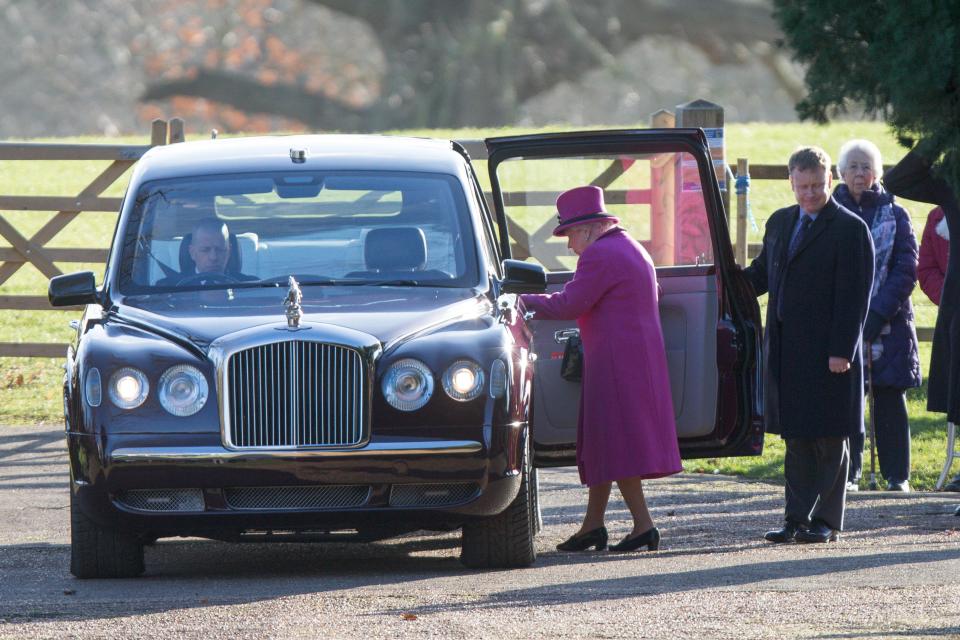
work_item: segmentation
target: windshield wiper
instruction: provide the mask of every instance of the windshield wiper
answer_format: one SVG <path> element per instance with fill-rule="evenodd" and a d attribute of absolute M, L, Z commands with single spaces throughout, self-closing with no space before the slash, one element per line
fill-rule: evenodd
<path fill-rule="evenodd" d="M 420 286 L 420 281 L 409 279 L 393 279 L 391 280 L 359 280 L 346 282 L 343 284 L 347 284 L 359 286 Z"/>

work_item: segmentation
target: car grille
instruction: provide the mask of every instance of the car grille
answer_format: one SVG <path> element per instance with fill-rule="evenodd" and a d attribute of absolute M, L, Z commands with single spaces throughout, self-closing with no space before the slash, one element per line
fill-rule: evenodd
<path fill-rule="evenodd" d="M 356 445 L 365 440 L 367 380 L 363 359 L 358 351 L 337 345 L 302 341 L 286 341 L 254 347 L 237 352 L 230 357 L 227 369 L 228 403 L 228 445 L 239 448 L 288 448 Z"/>
<path fill-rule="evenodd" d="M 474 483 L 433 483 L 431 484 L 396 484 L 392 486 L 389 499 L 390 506 L 399 507 L 432 507 L 452 505 L 466 502 L 475 497 L 479 489 L 478 485 Z"/>
<path fill-rule="evenodd" d="M 330 485 L 324 486 L 289 487 L 249 487 L 228 488 L 224 490 L 224 497 L 229 507 L 238 510 L 296 510 L 359 507 L 367 503 L 370 493 L 370 487 L 365 485 Z"/>
<path fill-rule="evenodd" d="M 116 497 L 118 503 L 130 509 L 141 511 L 160 512 L 197 512 L 204 511 L 205 505 L 201 489 L 151 489 L 149 490 L 127 490 L 119 492 Z"/>

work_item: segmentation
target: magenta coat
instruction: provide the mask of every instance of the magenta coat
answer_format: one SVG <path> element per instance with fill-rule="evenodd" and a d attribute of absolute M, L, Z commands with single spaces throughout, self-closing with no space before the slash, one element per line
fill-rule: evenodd
<path fill-rule="evenodd" d="M 577 460 L 581 481 L 588 486 L 634 477 L 653 478 L 674 474 L 682 470 L 679 453 L 664 343 L 659 317 L 656 275 L 652 261 L 645 249 L 618 226 L 607 232 L 587 247 L 579 258 L 574 278 L 559 292 L 552 294 L 525 294 L 520 296 L 527 308 L 536 311 L 535 319 L 576 319 L 584 347 L 584 366 L 577 439 Z"/>

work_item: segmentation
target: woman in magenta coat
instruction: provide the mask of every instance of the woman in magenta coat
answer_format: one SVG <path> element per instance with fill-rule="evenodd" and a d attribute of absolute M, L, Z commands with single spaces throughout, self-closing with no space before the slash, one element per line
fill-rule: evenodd
<path fill-rule="evenodd" d="M 574 551 L 606 547 L 607 539 L 604 516 L 612 485 L 615 480 L 634 519 L 633 531 L 621 542 L 609 548 L 614 551 L 653 550 L 659 547 L 660 533 L 653 523 L 645 502 L 641 480 L 671 475 L 682 470 L 678 447 L 664 343 L 658 311 L 658 291 L 654 266 L 646 250 L 618 226 L 619 220 L 605 211 L 602 189 L 591 185 L 565 191 L 557 200 L 559 224 L 552 234 L 566 237 L 569 248 L 580 256 L 573 279 L 558 294 L 522 294 L 523 303 L 541 319 L 576 319 L 585 352 L 577 442 L 577 460 L 581 481 L 589 487 L 587 511 L 581 529 L 557 548 Z"/>

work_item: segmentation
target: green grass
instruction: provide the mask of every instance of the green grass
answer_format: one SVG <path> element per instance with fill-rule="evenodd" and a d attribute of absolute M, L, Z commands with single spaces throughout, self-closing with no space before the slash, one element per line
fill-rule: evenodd
<path fill-rule="evenodd" d="M 884 124 L 873 122 L 848 122 L 821 126 L 809 124 L 730 124 L 726 129 L 726 159 L 731 165 L 744 156 L 753 164 L 784 164 L 791 151 L 801 144 L 818 144 L 835 157 L 842 142 L 855 137 L 873 140 L 881 149 L 886 165 L 896 162 L 904 153 Z M 60 393 L 63 372 L 60 360 L 37 358 L 0 358 L 0 424 L 53 424 L 62 420 Z M 108 162 L 22 162 L 0 161 L 0 195 L 75 195 L 106 167 Z M 945 446 L 945 423 L 942 415 L 925 412 L 926 385 L 908 394 L 913 440 L 913 485 L 918 488 L 932 488 L 942 464 Z M 78 314 L 72 312 L 1 311 L 0 316 L 0 342 L 69 342 L 73 334 L 67 323 Z M 783 446 L 779 436 L 767 436 L 764 453 L 761 457 L 687 461 L 687 471 L 730 473 L 747 477 L 782 482 Z M 109 247 L 117 215 L 109 213 L 84 213 L 49 244 L 58 247 Z M 764 221 L 772 211 L 793 201 L 787 181 L 755 181 L 750 190 L 751 207 L 756 227 L 748 227 L 749 242 L 760 242 Z M 46 291 L 47 279 L 29 265 L 0 285 L 0 295 L 26 294 L 41 295 Z M 423 130 L 391 132 L 400 134 L 441 138 L 470 139 L 532 132 L 528 129 L 510 128 L 502 129 Z M 2 212 L 3 216 L 28 238 L 54 214 L 29 212 Z M 917 308 L 917 326 L 933 326 L 937 311 L 917 289 L 912 297 Z M 147 144 L 148 135 L 118 139 L 74 138 L 57 142 Z M 911 213 L 917 235 L 921 233 L 929 205 L 902 202 Z M 60 264 L 65 272 L 89 269 L 101 275 L 102 265 Z M 123 194 L 129 173 L 103 194 L 114 198 Z M 922 369 L 928 369 L 930 343 L 921 343 Z M 488 183 L 485 162 L 476 162 L 481 181 Z M 538 131 L 563 130 L 561 126 Z M 868 472 L 869 456 L 865 455 L 865 467 Z M 8 245 L 0 238 L 0 246 Z"/>

